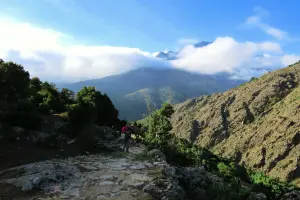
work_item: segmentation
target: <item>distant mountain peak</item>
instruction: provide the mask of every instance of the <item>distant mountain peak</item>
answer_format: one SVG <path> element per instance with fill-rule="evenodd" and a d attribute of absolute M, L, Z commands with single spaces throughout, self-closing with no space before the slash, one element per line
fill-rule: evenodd
<path fill-rule="evenodd" d="M 199 42 L 195 44 L 194 45 L 195 48 L 199 48 L 204 47 L 212 43 L 213 42 L 202 41 L 200 42 Z"/>
<path fill-rule="evenodd" d="M 168 60 L 172 60 L 177 59 L 177 52 L 171 51 L 161 51 L 163 52 L 159 52 L 156 56 L 158 58 L 160 58 Z"/>
<path fill-rule="evenodd" d="M 179 52 L 166 50 L 164 51 L 159 52 L 156 56 L 156 58 L 159 58 L 167 60 L 173 60 L 177 59 L 177 56 L 180 51 L 181 50 L 177 51 Z M 196 48 L 201 48 L 206 46 L 212 43 L 213 42 L 202 41 L 200 42 L 199 42 L 193 45 Z"/>

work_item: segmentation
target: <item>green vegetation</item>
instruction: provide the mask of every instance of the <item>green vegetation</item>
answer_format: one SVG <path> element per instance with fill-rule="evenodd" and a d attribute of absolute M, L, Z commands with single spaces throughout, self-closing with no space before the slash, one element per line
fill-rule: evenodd
<path fill-rule="evenodd" d="M 71 90 L 64 88 L 59 91 L 54 84 L 42 81 L 36 77 L 30 78 L 29 74 L 22 66 L 12 62 L 5 62 L 0 59 L 0 114 L 1 128 L 8 129 L 11 127 L 16 126 L 31 130 L 40 128 L 44 116 L 56 114 L 69 122 L 65 130 L 75 134 L 81 131 L 84 127 L 92 124 L 96 124 L 102 126 L 113 126 L 116 128 L 120 128 L 123 122 L 118 119 L 118 111 L 114 106 L 111 100 L 106 94 L 102 94 L 93 87 L 83 87 L 76 95 Z"/>
<path fill-rule="evenodd" d="M 225 196 L 231 199 L 246 199 L 250 192 L 262 192 L 270 199 L 275 199 L 279 196 L 285 193 L 296 189 L 296 187 L 292 185 L 267 176 L 260 172 L 251 171 L 237 164 L 231 160 L 218 157 L 206 149 L 191 143 L 186 140 L 175 137 L 168 132 L 172 129 L 170 122 L 170 118 L 173 112 L 174 112 L 172 106 L 168 104 L 164 104 L 162 108 L 154 112 L 142 122 L 144 127 L 146 130 L 145 136 L 142 140 L 151 148 L 158 148 L 163 151 L 168 162 L 174 164 L 182 166 L 204 166 L 207 170 L 220 176 L 225 180 L 226 185 L 222 184 L 212 185 L 209 191 L 213 198 L 217 197 L 213 195 L 218 195 Z M 243 185 L 248 185 L 247 187 Z"/>

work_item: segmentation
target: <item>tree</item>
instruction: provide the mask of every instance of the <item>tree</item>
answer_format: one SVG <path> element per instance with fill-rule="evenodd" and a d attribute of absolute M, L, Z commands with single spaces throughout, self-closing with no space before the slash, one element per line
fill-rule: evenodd
<path fill-rule="evenodd" d="M 86 103 L 92 104 L 95 108 L 97 117 L 95 122 L 99 125 L 111 126 L 115 124 L 117 122 L 118 116 L 118 111 L 114 106 L 112 102 L 109 97 L 105 94 L 102 94 L 93 87 L 85 87 L 77 93 L 77 101 L 79 104 Z"/>
<path fill-rule="evenodd" d="M 81 130 L 85 126 L 89 126 L 94 123 L 96 118 L 95 107 L 93 104 L 89 103 L 81 103 L 77 104 L 73 104 L 71 107 L 71 109 L 68 113 L 68 117 L 72 128 L 77 131 Z"/>
<path fill-rule="evenodd" d="M 95 87 L 90 87 L 92 86 L 87 87 L 85 86 L 77 93 L 76 98 L 77 103 L 82 104 L 94 104 L 95 106 L 96 96 L 96 91 Z"/>
<path fill-rule="evenodd" d="M 46 107 L 50 109 L 50 112 L 59 113 L 64 112 L 66 108 L 65 104 L 64 103 L 61 99 L 60 97 L 60 93 L 54 84 L 46 82 L 45 82 L 43 83 L 42 84 L 42 89 L 37 93 L 38 97 L 38 107 L 40 108 L 44 108 L 42 109 L 43 111 Z"/>
<path fill-rule="evenodd" d="M 162 109 L 159 109 L 160 114 L 168 118 L 170 118 L 174 112 L 172 105 L 168 103 L 164 103 L 161 108 Z"/>
<path fill-rule="evenodd" d="M 10 103 L 18 101 L 19 99 L 26 98 L 28 95 L 28 87 L 30 79 L 29 77 L 29 73 L 26 71 L 24 69 L 21 65 L 16 64 L 12 62 L 3 62 L 3 60 L 1 60 L 0 65 L 0 101 L 8 102 Z"/>
<path fill-rule="evenodd" d="M 74 92 L 66 88 L 63 88 L 60 93 L 60 96 L 61 100 L 65 103 L 63 104 L 70 105 L 75 103 L 75 96 Z"/>
<path fill-rule="evenodd" d="M 76 98 L 76 103 L 78 103 L 71 106 L 71 110 L 68 112 L 68 116 L 70 121 L 71 126 L 76 129 L 82 129 L 84 126 L 93 124 L 97 119 L 97 110 L 95 102 L 96 98 L 96 91 L 94 87 L 84 87 L 77 93 Z"/>
<path fill-rule="evenodd" d="M 30 81 L 29 86 L 30 100 L 37 106 L 41 103 L 42 103 L 43 98 L 38 92 L 42 90 L 42 81 L 37 77 L 33 77 Z"/>
<path fill-rule="evenodd" d="M 146 140 L 151 143 L 161 146 L 165 143 L 167 142 L 170 137 L 170 132 L 172 128 L 171 124 L 169 119 L 174 111 L 173 112 L 173 107 L 169 104 L 164 104 L 161 109 L 158 110 L 154 112 L 148 117 L 147 122 L 148 128 L 147 126 Z"/>
<path fill-rule="evenodd" d="M 81 122 L 85 124 L 90 123 L 94 123 L 100 125 L 108 126 L 112 126 L 121 122 L 118 118 L 118 110 L 114 106 L 111 100 L 106 94 L 102 94 L 93 87 L 84 87 L 76 94 L 76 105 L 74 105 L 69 114 L 70 120 L 73 121 L 73 124 L 76 125 L 76 123 L 81 123 Z M 80 120 L 80 118 L 85 118 L 86 120 Z"/>
<path fill-rule="evenodd" d="M 40 91 L 42 88 L 42 86 L 43 82 L 41 81 L 40 80 L 38 77 L 34 77 L 30 80 L 30 84 L 29 87 L 36 92 Z"/>
<path fill-rule="evenodd" d="M 0 119 L 1 123 L 10 126 L 18 126 L 29 129 L 34 129 L 39 128 L 40 123 L 40 119 L 36 111 L 36 107 L 30 98 L 31 92 L 29 87 L 30 83 L 30 77 L 28 72 L 24 70 L 22 66 L 12 62 L 5 62 L 2 60 L 0 60 L 0 115 Z"/>
<path fill-rule="evenodd" d="M 97 123 L 100 125 L 111 126 L 117 122 L 118 118 L 118 111 L 113 104 L 110 98 L 105 94 L 103 95 L 99 92 L 97 92 L 96 97 L 96 102 L 95 102 L 97 109 L 97 114 L 98 118 Z"/>

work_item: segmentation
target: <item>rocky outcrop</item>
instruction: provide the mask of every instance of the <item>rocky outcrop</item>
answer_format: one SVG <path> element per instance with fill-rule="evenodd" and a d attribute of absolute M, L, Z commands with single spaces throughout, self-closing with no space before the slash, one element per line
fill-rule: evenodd
<path fill-rule="evenodd" d="M 178 180 L 177 180 L 173 178 L 158 178 L 154 180 L 153 180 L 150 184 L 146 185 L 143 190 L 148 193 L 153 197 L 160 200 L 184 200 L 185 198 L 185 194 L 184 190 L 180 186 Z"/>
<path fill-rule="evenodd" d="M 300 200 L 300 192 L 296 191 L 295 191 L 288 193 L 284 195 L 281 199 L 282 200 Z"/>
<path fill-rule="evenodd" d="M 254 192 L 250 193 L 249 198 L 248 196 L 247 200 L 267 200 L 267 198 L 265 194 L 259 193 L 252 193 Z"/>
<path fill-rule="evenodd" d="M 30 194 L 37 189 L 43 191 L 37 194 L 34 199 L 47 199 L 51 196 L 56 196 L 57 199 L 138 199 L 153 199 L 147 191 L 151 191 L 146 189 L 143 192 L 143 188 L 162 174 L 161 172 L 168 164 L 164 161 L 160 159 L 158 160 L 154 158 L 146 161 L 136 159 L 147 149 L 141 145 L 137 146 L 132 144 L 129 154 L 121 152 L 108 152 L 96 155 L 77 156 L 65 159 L 57 159 L 23 165 L 0 172 L 0 187 L 4 184 L 16 187 L 13 191 L 9 191 L 10 198 L 14 195 L 10 194 L 15 191 L 20 197 L 16 196 L 14 199 L 30 200 L 34 198 Z M 3 190 L 0 194 L 1 199 L 7 199 Z"/>

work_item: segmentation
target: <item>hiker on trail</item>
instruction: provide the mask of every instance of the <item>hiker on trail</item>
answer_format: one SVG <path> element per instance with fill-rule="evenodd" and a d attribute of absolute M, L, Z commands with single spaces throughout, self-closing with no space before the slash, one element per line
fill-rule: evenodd
<path fill-rule="evenodd" d="M 122 134 L 125 134 L 124 143 L 123 151 L 129 152 L 129 141 L 130 143 L 131 133 L 132 131 L 128 125 L 124 126 L 122 128 Z"/>

